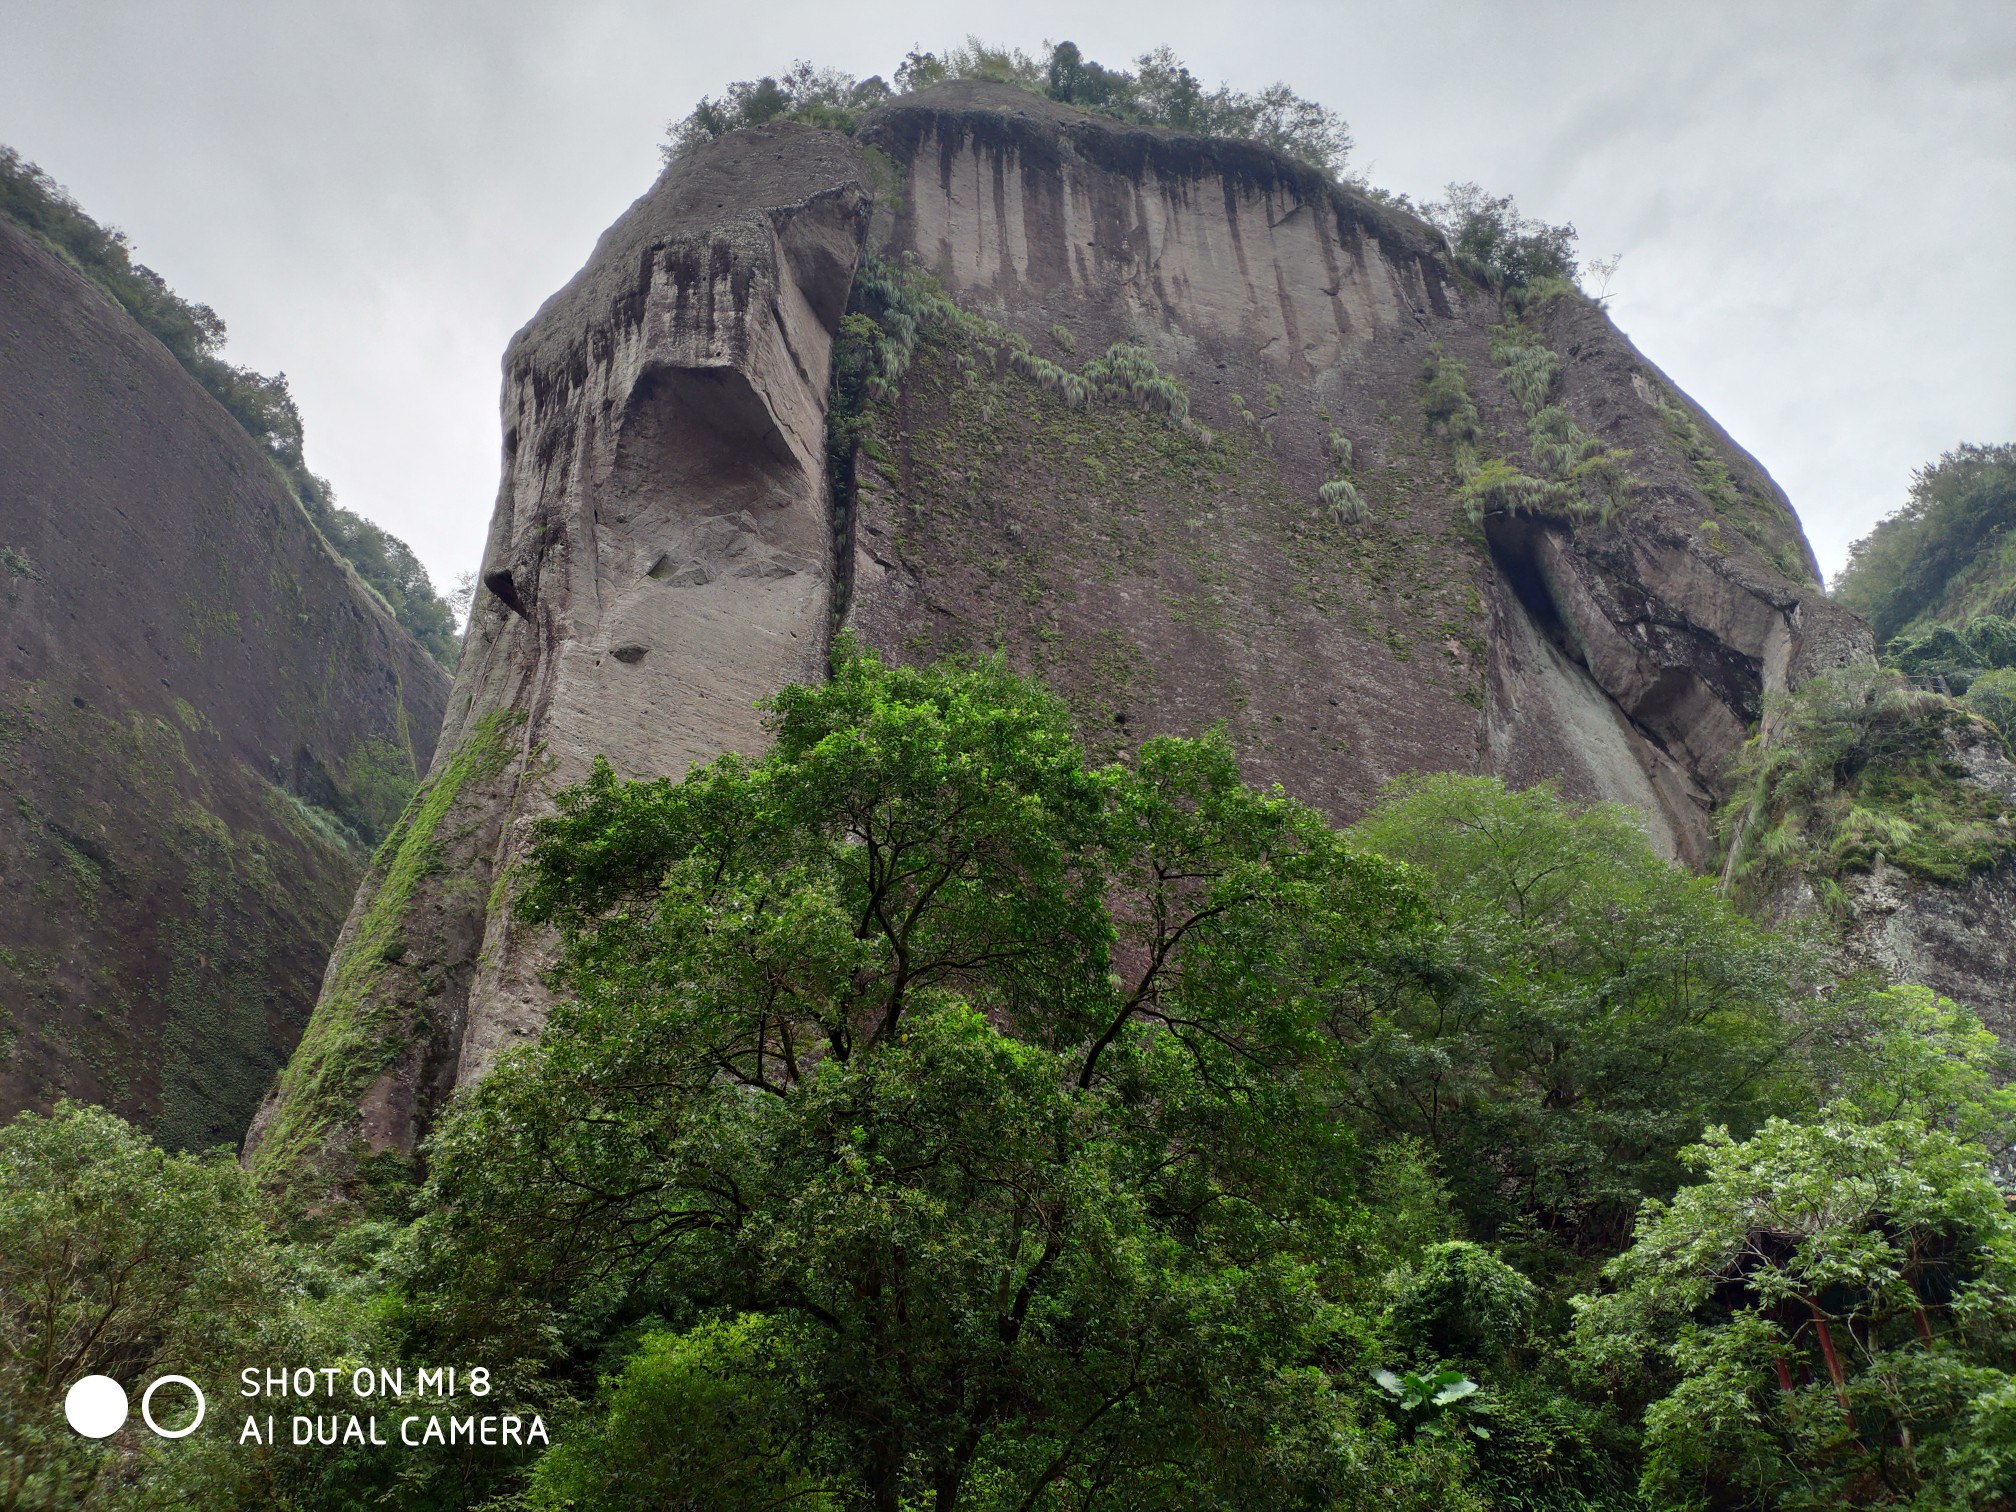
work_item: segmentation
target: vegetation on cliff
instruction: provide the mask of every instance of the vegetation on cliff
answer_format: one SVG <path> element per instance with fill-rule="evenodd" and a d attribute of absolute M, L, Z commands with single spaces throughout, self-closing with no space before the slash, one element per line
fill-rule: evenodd
<path fill-rule="evenodd" d="M 704 97 L 689 115 L 669 125 L 664 152 L 669 159 L 731 130 L 781 119 L 850 132 L 864 112 L 895 97 L 950 79 L 977 79 L 1002 83 L 1122 121 L 1262 144 L 1284 152 L 1336 178 L 1343 173 L 1352 145 L 1347 125 L 1337 114 L 1278 83 L 1254 94 L 1223 86 L 1208 90 L 1166 45 L 1139 56 L 1132 70 L 1109 68 L 1088 59 L 1069 41 L 1045 46 L 1040 57 L 968 38 L 965 44 L 939 53 L 912 51 L 894 71 L 894 88 L 877 75 L 865 79 L 800 60 L 781 74 L 732 83 L 719 99 Z"/>
<path fill-rule="evenodd" d="M 1793 877 L 1805 879 L 1832 908 L 1846 905 L 1841 879 L 1885 861 L 1922 880 L 1956 886 L 2016 855 L 2016 806 L 1978 777 L 1976 749 L 2016 744 L 2016 571 L 2016 446 L 1962 446 L 1916 474 L 1907 504 L 1855 545 L 1834 596 L 1868 618 L 1882 648 L 1879 667 L 1852 667 L 1822 674 L 1779 702 L 1763 733 L 1747 744 L 1732 770 L 1737 790 L 1723 815 L 1730 877 L 1756 896 Z"/>
<path fill-rule="evenodd" d="M 85 1368 L 200 1374 L 228 1391 L 241 1364 L 484 1365 L 493 1385 L 481 1411 L 541 1413 L 553 1447 L 390 1450 L 248 1443 L 227 1413 L 183 1445 L 26 1432 L 8 1439 L 13 1506 L 1140 1508 L 1988 1507 L 2016 1496 L 2016 1229 L 1987 1170 L 2016 1134 L 2001 1052 L 1968 1012 L 1919 989 L 1830 979 L 1802 943 L 1767 932 L 1655 855 L 1626 813 L 1456 775 L 1406 780 L 1350 831 L 1240 777 L 1224 737 L 1150 739 L 1127 761 L 1092 765 L 1055 697 L 992 662 L 895 669 L 843 645 L 832 682 L 778 695 L 770 754 L 627 783 L 602 766 L 540 825 L 518 912 L 557 931 L 560 998 L 545 1036 L 448 1109 L 416 1187 L 396 1156 L 370 1156 L 291 1238 L 260 1225 L 256 1190 L 229 1164 L 161 1156 L 107 1115 L 69 1108 L 0 1132 L 0 1415 L 46 1424 L 62 1384 Z M 102 1306 L 104 1266 L 60 1263 L 87 1251 L 132 1268 L 146 1316 Z M 41 1340 L 104 1313 L 111 1355 Z"/>
<path fill-rule="evenodd" d="M 1883 661 L 1917 684 L 1959 697 L 1971 710 L 1997 726 L 2005 739 L 2016 745 L 2016 445 L 1959 446 L 1915 474 L 1907 503 L 1856 544 L 1835 590 L 1836 598 L 1867 617 L 1883 646 Z"/>
<path fill-rule="evenodd" d="M 228 336 L 223 320 L 209 305 L 193 304 L 177 296 L 160 276 L 134 259 L 125 233 L 98 225 L 53 178 L 10 147 L 0 146 L 0 215 L 26 229 L 119 304 L 205 388 L 259 446 L 323 536 L 439 662 L 452 668 L 458 651 L 454 618 L 410 548 L 375 524 L 336 504 L 331 486 L 307 468 L 303 452 L 303 423 L 284 374 L 269 376 L 230 363 L 220 355 Z"/>
<path fill-rule="evenodd" d="M 1970 782 L 1961 758 L 1973 713 L 1947 695 L 1917 687 L 1888 667 L 1855 667 L 1822 674 L 1779 703 L 1772 736 L 1747 743 L 1731 772 L 1738 787 L 1724 815 L 1734 853 L 1731 874 L 1758 888 L 1795 874 L 1817 884 L 1825 898 L 1839 902 L 1838 880 L 1848 873 L 1869 871 L 1879 858 L 1925 880 L 1956 886 L 2016 852 L 2016 809 L 1989 789 Z"/>
<path fill-rule="evenodd" d="M 1915 473 L 1906 503 L 1855 544 L 1835 590 L 1836 597 L 1867 619 L 1883 643 L 1942 627 L 1963 628 L 1982 616 L 2016 620 L 2016 444 L 1960 446 Z M 2016 639 L 2006 649 L 2016 653 Z"/>

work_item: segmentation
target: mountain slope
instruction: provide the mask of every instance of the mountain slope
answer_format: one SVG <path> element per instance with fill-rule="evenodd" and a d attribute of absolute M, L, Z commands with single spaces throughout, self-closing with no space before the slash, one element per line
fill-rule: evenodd
<path fill-rule="evenodd" d="M 447 676 L 319 535 L 259 446 L 129 314 L 36 239 L 0 220 L 0 815 L 0 1116 L 68 1094 L 147 1120 L 167 1143 L 202 1147 L 237 1140 L 260 1090 L 298 1037 L 372 836 L 388 827 L 434 747 Z"/>

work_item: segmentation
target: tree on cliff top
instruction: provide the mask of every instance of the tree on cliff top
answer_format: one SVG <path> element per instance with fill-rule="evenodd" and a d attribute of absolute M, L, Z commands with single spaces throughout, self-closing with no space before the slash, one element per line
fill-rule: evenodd
<path fill-rule="evenodd" d="M 781 118 L 849 132 L 864 111 L 887 100 L 950 79 L 988 79 L 1124 121 L 1203 135 L 1255 142 L 1279 150 L 1335 177 L 1342 175 L 1353 144 L 1347 124 L 1335 112 L 1277 83 L 1254 94 L 1223 85 L 1208 90 L 1166 45 L 1139 56 L 1132 71 L 1110 68 L 1088 59 L 1072 41 L 1047 45 L 1041 57 L 968 38 L 963 45 L 938 53 L 911 51 L 895 72 L 895 92 L 878 75 L 858 81 L 850 74 L 800 61 L 781 74 L 732 83 L 719 99 L 704 97 L 688 116 L 670 125 L 664 151 L 667 161 L 728 131 Z"/>

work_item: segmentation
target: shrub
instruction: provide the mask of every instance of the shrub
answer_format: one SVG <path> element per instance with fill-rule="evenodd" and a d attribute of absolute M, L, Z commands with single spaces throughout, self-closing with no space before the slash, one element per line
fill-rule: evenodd
<path fill-rule="evenodd" d="M 1341 477 L 1325 482 L 1319 490 L 1319 501 L 1329 512 L 1333 522 L 1340 525 L 1361 524 L 1370 518 L 1370 509 L 1350 479 Z"/>
<path fill-rule="evenodd" d="M 1002 83 L 1120 120 L 1266 145 L 1335 177 L 1342 174 L 1353 144 L 1346 123 L 1334 112 L 1278 83 L 1253 94 L 1222 85 L 1208 91 L 1167 46 L 1140 55 L 1132 72 L 1089 61 L 1072 41 L 1057 43 L 1038 56 L 969 39 L 941 54 L 912 50 L 894 72 L 895 93 L 907 94 L 949 79 L 979 79 Z M 879 76 L 858 81 L 850 74 L 800 61 L 781 74 L 732 84 L 719 99 L 703 98 L 689 115 L 669 125 L 663 151 L 667 161 L 730 130 L 779 119 L 852 132 L 862 113 L 892 96 Z"/>
<path fill-rule="evenodd" d="M 1537 1304 L 1538 1292 L 1525 1276 L 1480 1245 L 1458 1239 L 1428 1247 L 1417 1264 L 1403 1275 L 1387 1315 L 1387 1329 L 1411 1359 L 1419 1361 L 1461 1360 L 1494 1364 L 1519 1342 Z"/>
<path fill-rule="evenodd" d="M 1995 726 L 2008 746 L 2016 750 L 2016 669 L 2001 669 L 1984 673 L 1974 678 L 1963 700 L 1968 709 Z"/>
<path fill-rule="evenodd" d="M 1490 196 L 1474 183 L 1450 183 L 1443 199 L 1424 206 L 1425 217 L 1443 233 L 1455 264 L 1464 274 L 1503 296 L 1540 292 L 1544 284 L 1571 284 L 1576 272 L 1576 231 L 1572 224 L 1553 225 L 1521 215 L 1512 196 Z"/>

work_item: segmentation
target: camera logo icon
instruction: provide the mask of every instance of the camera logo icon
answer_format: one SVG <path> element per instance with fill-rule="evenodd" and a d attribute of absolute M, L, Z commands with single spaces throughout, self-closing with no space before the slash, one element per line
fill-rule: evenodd
<path fill-rule="evenodd" d="M 169 1374 L 158 1377 L 148 1385 L 140 1400 L 141 1417 L 147 1428 L 162 1439 L 183 1439 L 200 1427 L 207 1409 L 207 1399 L 196 1383 L 183 1375 Z M 90 1375 L 77 1380 L 68 1390 L 64 1405 L 65 1417 L 72 1429 L 84 1438 L 103 1439 L 117 1432 L 126 1422 L 130 1409 L 126 1391 L 116 1379 L 105 1375 Z M 163 1428 L 153 1417 L 151 1408 L 155 1394 L 163 1386 L 183 1386 L 195 1399 L 195 1416 L 181 1428 Z"/>

